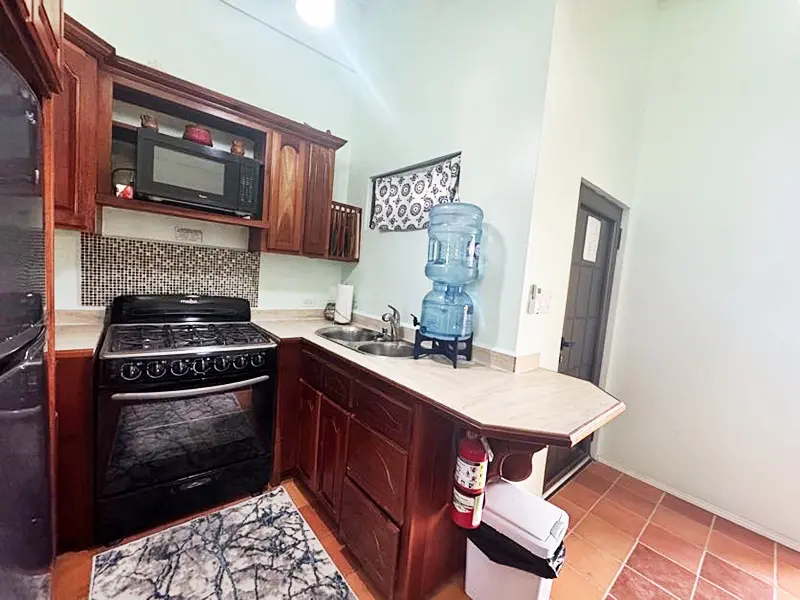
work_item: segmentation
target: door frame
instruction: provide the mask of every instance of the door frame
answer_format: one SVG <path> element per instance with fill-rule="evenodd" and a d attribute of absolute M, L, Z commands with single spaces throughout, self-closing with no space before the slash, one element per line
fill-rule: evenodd
<path fill-rule="evenodd" d="M 606 340 L 612 301 L 612 293 L 617 260 L 623 232 L 622 223 L 624 215 L 623 206 L 611 196 L 585 179 L 581 179 L 581 184 L 579 195 L 578 209 L 582 206 L 588 211 L 613 222 L 613 229 L 607 271 L 604 286 L 604 292 L 601 305 L 600 323 L 595 350 L 595 363 L 592 374 L 591 382 L 599 386 L 603 363 Z M 591 191 L 595 195 L 586 195 L 582 193 L 584 187 Z M 576 211 L 576 228 L 577 226 L 577 209 Z"/>

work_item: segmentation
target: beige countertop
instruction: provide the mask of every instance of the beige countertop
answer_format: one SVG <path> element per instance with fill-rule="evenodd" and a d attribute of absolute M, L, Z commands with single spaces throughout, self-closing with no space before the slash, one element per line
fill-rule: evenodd
<path fill-rule="evenodd" d="M 425 398 L 443 410 L 479 427 L 539 438 L 555 445 L 574 445 L 624 411 L 625 405 L 591 383 L 541 368 L 524 373 L 509 373 L 474 362 L 460 364 L 458 370 L 440 360 L 428 358 L 417 360 L 379 357 L 362 354 L 318 336 L 313 332 L 331 323 L 320 319 L 275 320 L 254 315 L 254 321 L 279 339 L 303 339 Z M 92 351 L 96 346 L 102 330 L 102 313 L 93 316 L 88 314 L 82 319 L 59 319 L 56 329 L 56 351 Z"/>
<path fill-rule="evenodd" d="M 303 339 L 426 398 L 447 412 L 480 427 L 546 439 L 554 445 L 574 445 L 624 411 L 625 405 L 591 383 L 541 368 L 524 373 L 512 373 L 491 368 L 479 363 L 464 363 L 454 370 L 451 364 L 429 358 L 417 360 L 379 357 L 362 354 L 318 336 L 313 332 L 331 323 L 319 319 L 272 321 L 255 319 L 256 323 L 280 339 Z"/>

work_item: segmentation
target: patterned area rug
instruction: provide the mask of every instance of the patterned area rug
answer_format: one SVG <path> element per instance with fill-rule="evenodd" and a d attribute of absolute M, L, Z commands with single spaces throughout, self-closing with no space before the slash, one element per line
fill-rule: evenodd
<path fill-rule="evenodd" d="M 279 599 L 357 599 L 284 489 L 280 487 L 258 497 L 101 553 L 94 558 L 90 599 L 95 600 L 128 599 L 177 599 L 186 600 L 226 599 L 248 600 Z"/>

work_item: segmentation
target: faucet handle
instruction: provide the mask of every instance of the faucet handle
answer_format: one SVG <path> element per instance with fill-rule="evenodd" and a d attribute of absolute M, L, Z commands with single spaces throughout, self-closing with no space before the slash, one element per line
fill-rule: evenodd
<path fill-rule="evenodd" d="M 391 305 L 387 305 L 392 311 L 391 317 L 390 318 L 395 322 L 399 322 L 400 314 L 400 313 L 396 308 Z"/>

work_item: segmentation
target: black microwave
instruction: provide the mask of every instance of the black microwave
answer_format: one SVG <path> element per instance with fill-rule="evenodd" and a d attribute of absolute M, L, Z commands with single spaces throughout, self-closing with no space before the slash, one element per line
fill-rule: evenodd
<path fill-rule="evenodd" d="M 154 200 L 171 202 L 260 220 L 262 211 L 262 165 L 258 161 L 157 132 L 146 128 L 139 128 L 137 138 L 137 162 L 135 188 L 137 196 Z"/>

